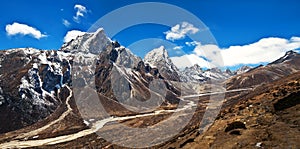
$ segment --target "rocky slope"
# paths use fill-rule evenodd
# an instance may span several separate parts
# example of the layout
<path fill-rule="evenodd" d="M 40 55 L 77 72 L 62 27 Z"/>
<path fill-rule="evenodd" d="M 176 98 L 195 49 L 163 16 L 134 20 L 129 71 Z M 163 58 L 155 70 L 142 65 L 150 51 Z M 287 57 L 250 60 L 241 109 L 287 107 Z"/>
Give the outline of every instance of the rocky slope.
<path fill-rule="evenodd" d="M 254 87 L 263 83 L 269 83 L 279 79 L 281 79 L 300 70 L 300 54 L 297 53 L 292 51 L 288 51 L 284 56 L 273 62 L 265 66 L 261 66 L 252 69 L 246 73 L 240 74 L 235 76 L 231 78 L 225 82 L 227 89 L 241 88 L 248 87 Z"/>
<path fill-rule="evenodd" d="M 290 51 L 284 56 L 273 62 L 265 66 L 261 66 L 253 69 L 243 74 L 238 75 L 228 79 L 226 83 L 233 81 L 233 80 L 241 84 L 229 86 L 229 88 L 250 87 L 254 87 L 254 90 L 245 94 L 237 94 L 226 97 L 220 114 L 212 126 L 205 133 L 199 133 L 199 129 L 195 129 L 183 134 L 183 137 L 175 139 L 172 141 L 163 145 L 166 148 L 251 148 L 299 148 L 300 146 L 298 139 L 300 129 L 299 125 L 300 115 L 299 111 L 300 105 L 299 95 L 300 90 L 299 55 L 300 54 Z M 259 75 L 265 76 L 258 80 L 255 77 L 248 80 L 249 76 L 261 76 Z M 247 84 L 241 81 L 238 81 L 239 78 L 247 80 Z M 272 74 L 276 76 L 276 78 L 271 78 Z"/>
<path fill-rule="evenodd" d="M 186 134 L 184 139 L 175 141 L 176 143 L 171 143 L 165 146 L 177 148 L 223 148 L 299 148 L 300 146 L 299 140 L 300 134 L 300 115 L 299 111 L 300 105 L 300 73 L 298 72 L 276 81 L 259 87 L 245 96 L 241 96 L 237 98 L 233 98 L 232 100 L 239 100 L 234 102 L 235 104 L 228 102 L 227 106 L 223 109 L 219 116 L 212 126 L 205 133 L 200 134 L 196 131 Z"/>
<path fill-rule="evenodd" d="M 0 77 L 1 99 L 2 99 L 0 107 L 1 115 L 1 119 L 5 119 L 0 127 L 0 132 L 4 132 L 20 128 L 31 124 L 46 117 L 55 110 L 60 103 L 59 99 L 57 97 L 57 90 L 60 89 L 63 84 L 70 84 L 70 65 L 68 61 L 60 56 L 64 52 L 58 51 L 41 51 L 36 49 L 28 48 L 26 49 L 19 49 L 4 51 L 0 51 L 1 63 L 0 71 L 1 73 Z"/>

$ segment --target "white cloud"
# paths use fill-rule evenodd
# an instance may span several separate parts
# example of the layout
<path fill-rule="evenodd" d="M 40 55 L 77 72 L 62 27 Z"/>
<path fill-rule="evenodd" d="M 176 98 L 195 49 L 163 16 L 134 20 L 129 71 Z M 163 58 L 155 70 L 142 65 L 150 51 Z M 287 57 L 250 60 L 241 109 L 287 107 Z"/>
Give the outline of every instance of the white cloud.
<path fill-rule="evenodd" d="M 293 42 L 300 42 L 300 37 L 292 37 L 291 40 Z"/>
<path fill-rule="evenodd" d="M 35 28 L 25 24 L 22 24 L 15 22 L 12 24 L 7 24 L 5 30 L 6 28 L 7 35 L 12 36 L 20 34 L 21 35 L 29 35 L 37 39 L 39 39 L 43 37 L 46 37 L 47 35 L 41 33 L 41 31 L 40 31 Z"/>
<path fill-rule="evenodd" d="M 194 27 L 194 25 L 187 22 L 183 22 L 180 24 L 178 24 L 172 27 L 170 31 L 165 32 L 164 34 L 166 34 L 166 39 L 168 40 L 172 40 L 172 41 L 185 38 L 186 35 L 189 34 L 194 34 L 198 32 L 199 30 L 198 28 Z"/>
<path fill-rule="evenodd" d="M 173 47 L 173 50 L 180 50 L 184 47 L 182 46 L 177 46 Z"/>
<path fill-rule="evenodd" d="M 254 43 L 246 45 L 238 46 L 231 46 L 228 48 L 224 48 L 220 49 L 217 45 L 203 45 L 199 42 L 191 42 L 185 43 L 190 46 L 195 46 L 194 51 L 193 49 L 193 54 L 186 55 L 179 57 L 173 57 L 171 58 L 175 65 L 180 68 L 192 65 L 198 63 L 201 67 L 205 67 L 207 68 L 217 66 L 234 66 L 242 64 L 250 64 L 269 63 L 283 56 L 287 51 L 291 50 L 300 49 L 300 37 L 292 37 L 291 39 L 287 39 L 274 37 L 270 37 L 268 38 L 264 38 Z M 190 63 L 186 63 L 188 58 L 189 60 Z M 201 58 L 205 56 L 205 59 Z M 204 60 L 208 58 L 208 61 Z"/>
<path fill-rule="evenodd" d="M 184 43 L 188 46 L 195 46 L 201 44 L 201 43 L 197 41 L 194 41 L 190 42 L 186 42 Z"/>
<path fill-rule="evenodd" d="M 292 50 L 294 50 L 300 48 L 300 38 L 298 37 L 293 37 L 289 40 L 287 39 L 272 37 L 268 38 L 264 38 L 255 43 L 249 44 L 250 45 L 236 46 L 232 46 L 228 48 L 221 51 L 225 65 L 228 66 L 232 66 L 240 64 L 255 64 L 267 62 L 268 63 L 273 61 L 279 58 L 284 55 L 287 51 Z"/>
<path fill-rule="evenodd" d="M 179 68 L 180 69 L 182 69 L 186 67 L 190 67 L 196 64 L 197 64 L 201 67 L 206 68 L 211 68 L 211 64 L 202 58 L 194 54 L 188 54 L 186 55 L 185 55 L 177 57 L 172 57 L 170 58 L 175 66 Z"/>
<path fill-rule="evenodd" d="M 75 16 L 73 16 L 74 21 L 78 23 L 80 22 L 80 17 L 84 17 L 84 16 L 87 12 L 87 11 L 86 7 L 82 5 L 76 4 L 74 7 L 75 11 L 76 9 L 77 11 Z"/>
<path fill-rule="evenodd" d="M 71 24 L 68 20 L 64 19 L 62 19 L 62 24 L 67 27 L 69 27 Z"/>
<path fill-rule="evenodd" d="M 68 31 L 64 38 L 64 42 L 68 42 L 72 40 L 72 39 L 76 39 L 77 37 L 85 34 L 87 32 L 84 32 L 76 30 L 70 30 L 72 31 Z"/>
<path fill-rule="evenodd" d="M 212 66 L 213 65 L 219 67 L 225 66 L 222 58 L 221 52 L 218 46 L 211 44 L 206 45 L 202 45 L 200 44 L 202 43 L 198 42 L 193 51 L 197 56 L 206 57 L 204 58 L 208 59 Z"/>

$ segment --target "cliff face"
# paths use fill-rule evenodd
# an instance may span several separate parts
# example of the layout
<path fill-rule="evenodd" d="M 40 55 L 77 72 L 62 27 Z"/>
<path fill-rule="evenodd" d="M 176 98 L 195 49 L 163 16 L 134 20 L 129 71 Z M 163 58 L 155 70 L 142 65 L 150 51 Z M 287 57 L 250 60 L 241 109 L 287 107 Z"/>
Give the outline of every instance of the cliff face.
<path fill-rule="evenodd" d="M 5 119 L 0 128 L 1 132 L 17 129 L 31 124 L 46 117 L 55 110 L 60 103 L 60 100 L 57 96 L 57 90 L 61 88 L 65 84 L 69 84 L 71 79 L 70 69 L 70 63 L 66 59 L 62 59 L 57 55 L 61 53 L 60 51 L 39 51 L 41 50 L 26 48 L 28 49 L 17 49 L 5 51 L 0 51 L 1 59 L 1 76 L 0 87 L 2 91 L 1 94 L 2 99 L 0 107 L 1 113 L 1 118 Z"/>

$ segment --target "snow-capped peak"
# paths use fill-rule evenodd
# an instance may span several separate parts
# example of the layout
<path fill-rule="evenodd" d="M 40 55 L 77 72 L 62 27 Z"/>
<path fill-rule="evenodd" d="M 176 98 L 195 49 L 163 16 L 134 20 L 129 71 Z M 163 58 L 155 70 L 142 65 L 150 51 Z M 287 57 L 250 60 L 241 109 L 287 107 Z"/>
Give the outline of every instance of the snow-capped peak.
<path fill-rule="evenodd" d="M 206 79 L 203 75 L 203 71 L 201 67 L 197 64 L 194 65 L 190 67 L 186 67 L 184 70 L 183 69 L 180 73 L 181 80 L 185 82 L 200 82 L 206 80 Z"/>
<path fill-rule="evenodd" d="M 88 52 L 94 54 L 98 54 L 105 49 L 107 45 L 111 44 L 111 41 L 106 35 L 103 28 L 101 28 L 96 31 L 96 32 L 92 34 L 92 36 L 87 39 L 82 45 L 84 45 L 81 47 L 85 50 L 88 50 Z"/>
<path fill-rule="evenodd" d="M 102 51 L 109 45 L 111 44 L 111 41 L 106 35 L 103 28 L 99 28 L 98 30 L 92 33 L 85 33 L 84 35 L 80 36 L 78 36 L 75 40 L 71 40 L 71 41 L 64 44 L 61 48 L 61 50 L 65 51 L 78 52 L 89 53 L 94 54 L 98 54 Z"/>
<path fill-rule="evenodd" d="M 168 53 L 164 46 L 160 46 L 159 48 L 154 49 L 145 55 L 144 61 L 147 65 L 148 64 L 153 67 L 153 66 L 158 68 L 162 75 L 163 76 L 167 79 L 172 80 L 179 80 L 178 69 L 173 63 L 170 58 L 169 59 Z"/>
<path fill-rule="evenodd" d="M 249 71 L 253 68 L 248 66 L 244 65 L 246 66 L 243 66 L 236 70 L 235 73 L 236 74 L 238 75 Z"/>
<path fill-rule="evenodd" d="M 170 61 L 169 58 L 168 53 L 164 46 L 160 46 L 159 48 L 154 49 L 148 53 L 146 55 L 144 59 L 145 62 L 151 64 L 151 65 L 155 65 L 154 63 L 163 61 L 164 62 L 170 63 L 168 62 Z"/>

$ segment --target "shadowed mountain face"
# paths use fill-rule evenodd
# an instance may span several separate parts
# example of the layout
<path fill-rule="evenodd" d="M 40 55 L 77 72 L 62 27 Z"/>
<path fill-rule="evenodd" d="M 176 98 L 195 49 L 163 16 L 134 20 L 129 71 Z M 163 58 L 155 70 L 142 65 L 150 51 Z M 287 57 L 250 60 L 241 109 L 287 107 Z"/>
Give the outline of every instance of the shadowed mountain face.
<path fill-rule="evenodd" d="M 60 99 L 57 98 L 57 90 L 64 84 L 68 84 L 70 81 L 70 64 L 65 60 L 59 59 L 57 51 L 41 51 L 34 49 L 13 49 L 15 50 L 4 51 L 0 51 L 1 63 L 0 87 L 2 91 L 1 96 L 2 98 L 0 108 L 1 113 L 0 116 L 2 120 L 0 128 L 0 132 L 4 132 L 21 128 L 31 124 L 46 117 L 55 110 L 60 103 Z"/>

